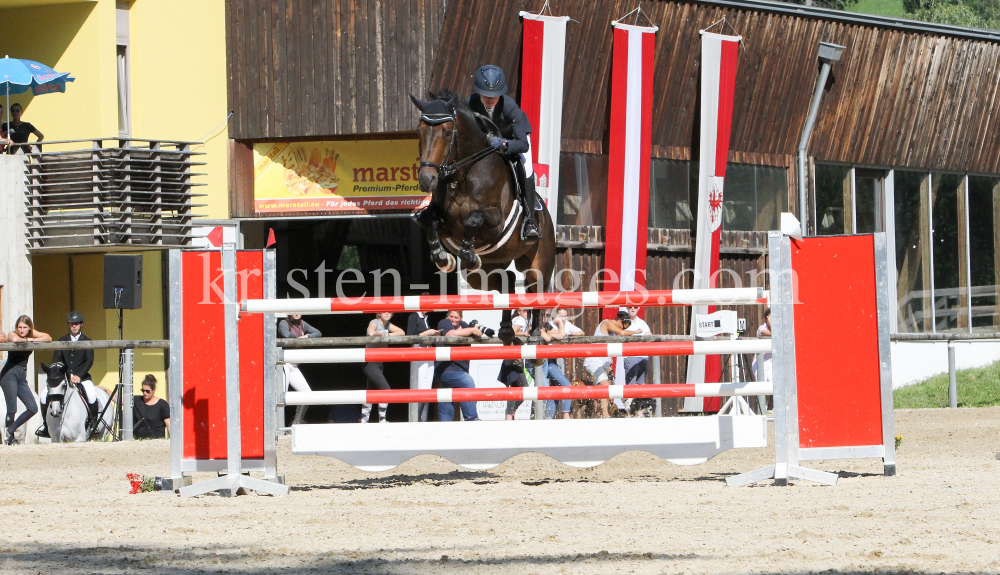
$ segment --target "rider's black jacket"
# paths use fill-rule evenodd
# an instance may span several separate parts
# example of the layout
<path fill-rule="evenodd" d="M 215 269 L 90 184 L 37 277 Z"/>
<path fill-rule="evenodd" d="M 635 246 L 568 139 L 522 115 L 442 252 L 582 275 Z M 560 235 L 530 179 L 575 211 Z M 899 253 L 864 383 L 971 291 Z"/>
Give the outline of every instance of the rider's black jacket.
<path fill-rule="evenodd" d="M 508 141 L 507 150 L 508 154 L 522 154 L 527 153 L 529 149 L 528 134 L 532 133 L 532 128 L 525 113 L 521 110 L 512 98 L 505 96 L 501 96 L 494 110 L 492 120 L 500 130 L 500 135 Z M 473 94 L 468 101 L 469 108 L 473 111 L 489 118 L 479 94 Z"/>
<path fill-rule="evenodd" d="M 67 366 L 66 375 L 76 375 L 82 380 L 92 380 L 88 370 L 93 366 L 94 360 L 94 351 L 90 349 L 83 350 L 77 349 L 71 350 L 56 350 L 53 355 L 52 362 L 62 362 Z M 72 341 L 70 333 L 60 338 L 58 341 Z M 91 339 L 82 333 L 78 341 L 91 341 Z"/>

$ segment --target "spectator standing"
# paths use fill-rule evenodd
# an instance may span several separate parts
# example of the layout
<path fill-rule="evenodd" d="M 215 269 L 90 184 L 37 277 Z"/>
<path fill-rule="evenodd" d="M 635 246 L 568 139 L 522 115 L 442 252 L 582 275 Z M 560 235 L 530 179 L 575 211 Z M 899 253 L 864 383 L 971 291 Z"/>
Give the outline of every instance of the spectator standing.
<path fill-rule="evenodd" d="M 752 363 L 752 370 L 756 381 L 765 382 L 769 382 L 773 381 L 772 367 L 772 353 L 756 354 Z M 756 335 L 759 338 L 772 338 L 770 319 L 771 312 L 770 308 L 765 308 L 763 312 L 763 323 L 757 328 Z M 766 413 L 768 404 L 766 395 L 758 395 L 758 403 L 761 413 Z M 760 358 L 760 365 L 757 363 Z"/>
<path fill-rule="evenodd" d="M 638 332 L 628 329 L 631 323 L 628 313 L 620 311 L 615 318 L 603 320 L 596 329 L 594 335 L 596 337 L 606 337 L 611 335 L 626 336 L 634 335 Z M 584 366 L 592 376 L 594 385 L 599 385 L 610 380 L 608 375 L 611 365 L 611 359 L 607 357 L 587 357 L 584 362 Z M 602 417 L 610 417 L 607 400 L 603 398 L 600 402 Z"/>
<path fill-rule="evenodd" d="M 141 391 L 142 395 L 134 397 L 133 406 L 134 429 L 133 436 L 137 439 L 161 439 L 166 437 L 166 431 L 169 427 L 170 419 L 170 408 L 167 402 L 155 396 L 157 380 L 152 374 L 147 374 L 142 382 Z"/>
<path fill-rule="evenodd" d="M 469 372 L 469 361 L 443 361 L 437 363 L 434 374 L 436 379 L 442 386 L 452 388 L 475 388 L 475 383 Z M 452 310 L 448 312 L 447 317 L 439 322 L 438 329 L 442 336 L 465 336 L 482 337 L 482 331 L 477 327 L 471 327 L 462 320 L 462 312 L 458 310 Z M 464 419 L 470 421 L 479 421 L 476 402 L 461 402 L 461 408 Z M 454 417 L 454 408 L 452 403 L 439 403 L 438 408 L 439 421 L 452 421 Z"/>
<path fill-rule="evenodd" d="M 0 153 L 6 152 L 6 146 L 13 144 L 13 141 L 8 138 L 2 130 L 0 133 L 5 135 L 0 135 Z M 3 105 L 0 105 L 0 118 L 4 117 L 3 116 L 4 109 Z M 6 335 L 1 332 L 0 333 L 3 337 L 0 343 L 6 342 Z"/>
<path fill-rule="evenodd" d="M 430 327 L 428 315 L 420 311 L 409 314 L 406 331 L 406 336 L 435 336 L 440 335 L 439 330 Z M 432 389 L 434 377 L 434 361 L 420 361 L 411 363 L 412 368 L 416 371 L 417 389 Z M 418 406 L 418 420 L 422 422 L 428 421 L 430 404 L 424 403 Z M 414 347 L 424 347 L 419 344 L 415 344 Z M 427 291 L 420 295 L 429 295 Z"/>
<path fill-rule="evenodd" d="M 19 443 L 14 436 L 16 429 L 22 425 L 39 411 L 26 377 L 28 360 L 32 351 L 9 351 L 6 363 L 0 372 L 0 384 L 4 393 L 7 410 L 5 425 L 8 445 L 15 445 Z M 51 342 L 53 338 L 49 334 L 35 330 L 31 318 L 26 315 L 22 315 L 15 321 L 15 330 L 6 335 L 9 342 Z M 17 398 L 21 400 L 25 407 L 25 411 L 15 418 Z"/>
<path fill-rule="evenodd" d="M 390 323 L 393 312 L 376 313 L 376 318 L 369 323 L 366 334 L 370 337 L 380 337 L 401 336 L 405 333 L 402 329 Z M 389 390 L 390 386 L 385 378 L 383 368 L 383 362 L 367 362 L 363 368 L 367 379 L 367 389 Z M 370 416 L 372 404 L 366 402 L 362 407 L 362 414 L 359 423 L 368 423 Z M 378 403 L 378 409 L 379 423 L 386 423 L 387 403 Z M 388 343 L 379 342 L 367 344 L 365 348 L 387 348 Z"/>
<path fill-rule="evenodd" d="M 290 314 L 287 318 L 281 319 L 278 324 L 278 337 L 285 339 L 294 338 L 317 338 L 322 336 L 321 332 L 303 320 L 301 314 Z M 283 368 L 285 379 L 285 391 L 287 392 L 290 387 L 296 391 L 307 392 L 312 390 L 297 364 L 284 363 Z M 292 423 L 294 425 L 304 423 L 308 407 L 304 405 L 298 405 Z"/>
<path fill-rule="evenodd" d="M 66 372 L 72 384 L 81 384 L 85 392 L 91 417 L 96 417 L 99 413 L 99 409 L 104 405 L 98 405 L 98 398 L 89 370 L 93 365 L 95 355 L 93 350 L 87 349 L 75 349 L 71 350 L 56 350 L 53 355 L 52 363 L 61 362 L 66 366 Z M 57 340 L 63 342 L 92 341 L 83 332 L 84 318 L 80 312 L 75 311 L 68 313 L 67 320 L 68 334 L 61 337 Z M 47 411 L 47 401 L 48 389 L 46 385 L 39 391 L 39 398 L 43 414 Z M 44 417 L 42 426 L 35 432 L 37 436 L 46 438 L 50 437 L 47 427 L 47 422 Z"/>
<path fill-rule="evenodd" d="M 648 357 L 623 357 L 623 367 L 625 374 L 625 385 L 644 385 L 649 371 L 649 364 Z M 641 308 L 637 306 L 630 306 L 626 308 L 630 321 L 630 330 L 637 331 L 634 335 L 638 337 L 653 335 L 648 325 L 638 314 Z M 644 399 L 636 401 L 631 399 L 624 401 L 616 398 L 615 403 L 621 408 L 628 408 L 639 407 L 647 410 L 651 404 L 656 405 L 651 399 Z M 641 416 L 645 412 L 636 409 L 635 413 Z"/>
<path fill-rule="evenodd" d="M 519 308 L 512 319 L 512 327 L 515 337 L 528 338 L 530 329 L 529 324 L 529 316 L 532 310 L 528 308 Z"/>
<path fill-rule="evenodd" d="M 565 322 L 558 316 L 547 310 L 543 310 L 541 314 L 541 320 L 540 335 L 544 341 L 549 342 L 561 340 L 565 338 Z M 557 386 L 570 386 L 571 384 L 560 367 L 556 358 L 548 358 L 543 365 L 543 385 L 547 386 L 551 383 Z M 563 419 L 570 419 L 572 401 L 568 399 L 563 399 L 560 404 Z M 546 402 L 545 419 L 554 419 L 556 410 L 556 400 L 550 400 Z"/>
<path fill-rule="evenodd" d="M 44 136 L 36 127 L 29 123 L 21 121 L 21 116 L 24 111 L 20 103 L 14 103 L 10 108 L 11 121 L 3 123 L 0 127 L 0 136 L 10 139 L 15 144 L 27 144 L 29 135 L 34 134 L 39 142 L 43 141 Z M 28 153 L 28 146 L 19 146 L 13 145 L 8 147 L 8 154 L 15 154 L 19 148 Z"/>
<path fill-rule="evenodd" d="M 585 332 L 570 321 L 568 315 L 568 310 L 561 308 L 556 308 L 554 317 L 557 317 L 563 324 L 563 332 L 566 337 L 584 336 Z"/>

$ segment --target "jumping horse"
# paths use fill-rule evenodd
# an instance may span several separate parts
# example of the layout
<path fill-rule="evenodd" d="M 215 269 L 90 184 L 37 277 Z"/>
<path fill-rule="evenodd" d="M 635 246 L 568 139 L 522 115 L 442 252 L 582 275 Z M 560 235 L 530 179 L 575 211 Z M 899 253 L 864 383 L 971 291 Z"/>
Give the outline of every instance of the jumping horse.
<path fill-rule="evenodd" d="M 420 157 L 418 179 L 421 190 L 431 194 L 431 203 L 416 216 L 429 242 L 432 262 L 442 271 L 453 272 L 460 261 L 469 284 L 476 289 L 512 293 L 514 289 L 513 273 L 506 271 L 512 261 L 525 276 L 524 285 L 528 293 L 545 293 L 551 281 L 555 265 L 555 227 L 547 209 L 538 211 L 536 221 L 542 235 L 539 240 L 530 242 L 521 240 L 520 233 L 524 209 L 516 195 L 517 182 L 507 158 L 488 144 L 487 137 L 495 128 L 488 119 L 473 113 L 458 94 L 445 90 L 433 94 L 428 102 L 409 95 L 421 114 L 417 128 Z M 510 311 L 504 311 L 499 336 L 509 345 L 514 333 L 510 328 Z M 527 209 L 534 209 L 535 198 L 530 198 Z M 538 315 L 533 313 L 533 326 Z"/>

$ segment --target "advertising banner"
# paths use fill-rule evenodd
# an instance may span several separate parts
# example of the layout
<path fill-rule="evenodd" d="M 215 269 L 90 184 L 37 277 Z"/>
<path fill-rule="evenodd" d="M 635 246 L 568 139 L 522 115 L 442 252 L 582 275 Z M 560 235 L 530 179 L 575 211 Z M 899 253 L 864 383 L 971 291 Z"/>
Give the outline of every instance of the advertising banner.
<path fill-rule="evenodd" d="M 421 192 L 417 181 L 418 163 L 418 140 L 366 140 L 362 141 L 275 142 L 255 143 L 254 148 L 254 204 L 256 213 L 324 213 L 332 215 L 372 215 L 414 212 L 429 203 L 430 195 Z"/>

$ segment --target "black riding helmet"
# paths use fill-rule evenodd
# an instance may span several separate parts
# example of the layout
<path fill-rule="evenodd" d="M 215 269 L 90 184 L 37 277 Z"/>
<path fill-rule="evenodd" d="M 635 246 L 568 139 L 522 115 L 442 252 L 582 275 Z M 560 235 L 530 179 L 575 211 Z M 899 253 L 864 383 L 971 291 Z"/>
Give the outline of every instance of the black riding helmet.
<path fill-rule="evenodd" d="M 478 69 L 474 76 L 474 88 L 477 93 L 486 97 L 495 97 L 503 95 L 507 92 L 507 87 L 503 71 L 498 66 L 492 65 L 484 65 Z"/>
<path fill-rule="evenodd" d="M 68 314 L 67 319 L 67 323 L 83 323 L 84 321 L 83 315 L 77 311 L 73 311 Z"/>

